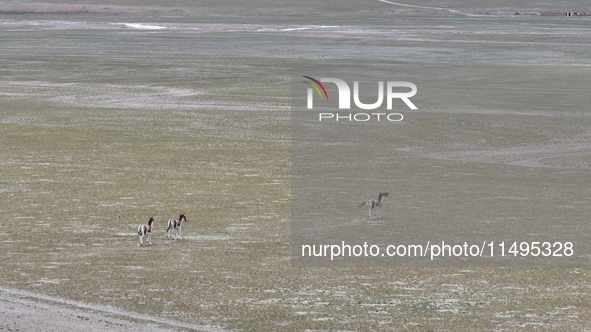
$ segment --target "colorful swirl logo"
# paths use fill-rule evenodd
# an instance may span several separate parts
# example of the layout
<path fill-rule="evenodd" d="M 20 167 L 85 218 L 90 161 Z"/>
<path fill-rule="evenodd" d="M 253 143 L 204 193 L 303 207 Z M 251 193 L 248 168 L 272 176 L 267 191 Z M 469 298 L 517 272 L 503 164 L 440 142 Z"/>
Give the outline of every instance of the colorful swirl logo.
<path fill-rule="evenodd" d="M 302 76 L 305 78 L 311 81 L 303 81 L 303 82 L 308 84 L 309 85 L 317 92 L 321 99 L 325 99 L 328 100 L 328 94 L 321 82 L 311 77 L 307 76 Z"/>

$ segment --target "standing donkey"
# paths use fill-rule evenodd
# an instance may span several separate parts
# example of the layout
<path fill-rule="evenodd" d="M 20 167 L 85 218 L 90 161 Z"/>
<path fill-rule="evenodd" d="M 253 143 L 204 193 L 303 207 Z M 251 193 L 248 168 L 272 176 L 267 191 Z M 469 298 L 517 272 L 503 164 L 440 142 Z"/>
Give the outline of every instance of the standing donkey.
<path fill-rule="evenodd" d="M 171 218 L 168 222 L 168 227 L 166 231 L 167 237 L 169 239 L 171 235 L 172 236 L 172 240 L 178 240 L 181 236 L 182 232 L 181 230 L 183 222 L 186 222 L 187 220 L 184 213 L 181 213 L 178 219 Z M 176 231 L 176 235 L 171 233 L 173 233 L 173 231 Z M 170 234 L 169 232 L 170 229 Z"/>
<path fill-rule="evenodd" d="M 151 236 L 153 227 L 154 219 L 155 218 L 151 217 L 150 218 L 147 225 L 140 225 L 138 228 L 138 233 L 140 241 L 140 246 L 144 245 L 143 244 L 143 239 L 144 235 L 147 235 L 147 241 L 145 241 L 151 245 Z"/>
<path fill-rule="evenodd" d="M 377 200 L 371 199 L 364 202 L 360 205 L 362 206 L 367 203 L 368 208 L 369 218 L 373 217 L 372 216 L 371 212 L 375 207 L 376 209 L 376 213 L 375 211 L 374 216 L 381 216 L 381 209 L 383 202 L 384 198 L 388 196 L 391 193 L 387 192 L 379 192 L 379 195 Z"/>

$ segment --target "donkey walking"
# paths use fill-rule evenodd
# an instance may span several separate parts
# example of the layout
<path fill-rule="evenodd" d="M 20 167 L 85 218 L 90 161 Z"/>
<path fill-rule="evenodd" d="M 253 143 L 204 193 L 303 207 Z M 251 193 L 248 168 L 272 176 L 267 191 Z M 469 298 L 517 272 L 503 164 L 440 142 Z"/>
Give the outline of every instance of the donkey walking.
<path fill-rule="evenodd" d="M 172 236 L 172 240 L 178 240 L 181 236 L 182 232 L 181 227 L 182 229 L 182 224 L 187 221 L 187 218 L 186 218 L 184 213 L 181 213 L 178 219 L 173 218 L 169 219 L 168 223 L 168 227 L 166 231 L 167 237 L 169 239 L 171 235 Z M 172 234 L 174 230 L 175 232 L 176 230 L 176 234 Z M 170 229 L 170 234 L 169 232 Z"/>
<path fill-rule="evenodd" d="M 379 192 L 379 195 L 377 200 L 371 199 L 364 202 L 360 205 L 360 207 L 364 205 L 365 204 L 367 204 L 369 217 L 370 219 L 372 216 L 371 212 L 375 207 L 376 209 L 374 216 L 381 216 L 381 209 L 383 202 L 384 198 L 388 196 L 391 192 Z"/>
<path fill-rule="evenodd" d="M 138 228 L 138 233 L 140 241 L 140 246 L 144 245 L 143 244 L 143 239 L 144 235 L 147 235 L 147 241 L 145 241 L 151 245 L 151 236 L 153 227 L 154 219 L 155 218 L 151 217 L 150 218 L 147 225 L 140 225 Z"/>

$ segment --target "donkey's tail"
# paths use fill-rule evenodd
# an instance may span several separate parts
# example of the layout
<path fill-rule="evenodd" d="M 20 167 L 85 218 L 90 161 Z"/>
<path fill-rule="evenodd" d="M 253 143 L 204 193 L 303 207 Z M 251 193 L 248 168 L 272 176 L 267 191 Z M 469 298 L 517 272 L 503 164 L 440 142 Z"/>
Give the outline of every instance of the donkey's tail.
<path fill-rule="evenodd" d="M 361 207 L 367 203 L 365 200 L 360 206 Z"/>

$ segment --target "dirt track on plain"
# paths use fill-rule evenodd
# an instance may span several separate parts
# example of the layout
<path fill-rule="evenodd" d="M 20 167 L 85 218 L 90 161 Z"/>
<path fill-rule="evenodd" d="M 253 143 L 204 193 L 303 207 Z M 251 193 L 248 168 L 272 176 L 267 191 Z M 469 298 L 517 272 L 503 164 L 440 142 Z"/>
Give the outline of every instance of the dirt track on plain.
<path fill-rule="evenodd" d="M 40 294 L 12 289 L 0 288 L 0 329 L 11 331 L 111 331 L 151 331 L 158 332 L 187 330 L 202 331 L 224 331 L 220 328 L 192 325 L 124 311 L 116 308 L 90 305 Z"/>

